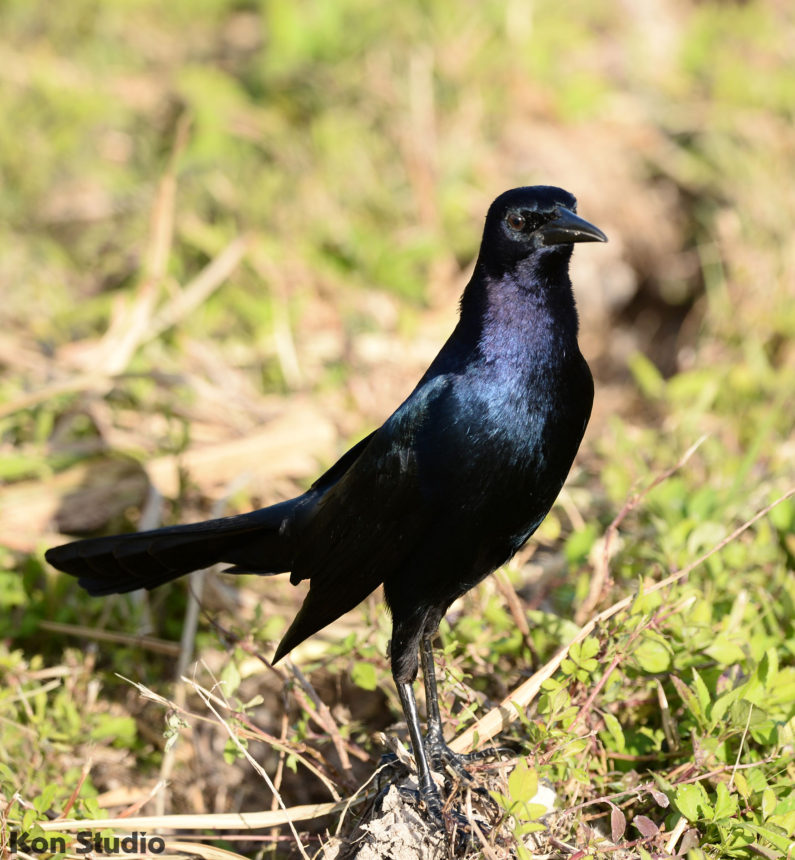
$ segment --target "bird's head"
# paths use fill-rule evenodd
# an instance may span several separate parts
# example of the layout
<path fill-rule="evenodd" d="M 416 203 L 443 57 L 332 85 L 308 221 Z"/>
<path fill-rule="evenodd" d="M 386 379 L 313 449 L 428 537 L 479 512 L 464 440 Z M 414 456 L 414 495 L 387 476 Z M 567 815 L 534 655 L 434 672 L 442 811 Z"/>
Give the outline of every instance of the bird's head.
<path fill-rule="evenodd" d="M 552 255 L 569 259 L 573 242 L 607 242 L 605 234 L 595 226 L 576 214 L 577 200 L 570 192 L 551 186 L 531 186 L 512 189 L 497 197 L 488 211 L 480 255 L 480 261 L 491 275 L 497 275 L 512 271 L 520 261 L 534 257 L 541 258 Z"/>

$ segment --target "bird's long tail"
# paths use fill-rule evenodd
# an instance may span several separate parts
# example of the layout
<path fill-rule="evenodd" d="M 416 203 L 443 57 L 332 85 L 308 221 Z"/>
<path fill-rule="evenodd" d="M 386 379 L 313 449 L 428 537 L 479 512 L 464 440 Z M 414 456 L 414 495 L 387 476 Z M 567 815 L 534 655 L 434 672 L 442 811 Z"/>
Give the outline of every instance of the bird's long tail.
<path fill-rule="evenodd" d="M 50 549 L 45 554 L 47 561 L 55 567 L 78 578 L 80 585 L 93 595 L 129 592 L 139 588 L 151 589 L 195 570 L 221 562 L 232 564 L 238 572 L 275 573 L 289 570 L 292 562 L 292 549 L 282 524 L 292 515 L 296 499 L 242 515 L 136 533 L 81 540 Z"/>

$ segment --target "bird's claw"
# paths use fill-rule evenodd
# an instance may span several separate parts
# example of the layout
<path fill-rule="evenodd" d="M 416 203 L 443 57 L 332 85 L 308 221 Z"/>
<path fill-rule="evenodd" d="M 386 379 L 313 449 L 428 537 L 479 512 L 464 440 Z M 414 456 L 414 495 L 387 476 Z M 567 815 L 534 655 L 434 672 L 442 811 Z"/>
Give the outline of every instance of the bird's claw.
<path fill-rule="evenodd" d="M 387 785 L 379 788 L 375 801 L 375 808 L 380 813 L 385 798 L 390 788 L 394 786 L 401 798 L 408 801 L 412 805 L 418 807 L 422 805 L 426 808 L 428 822 L 438 828 L 445 830 L 444 807 L 439 791 L 434 787 L 428 787 L 417 789 L 402 785 L 395 785 L 393 780 Z"/>
<path fill-rule="evenodd" d="M 423 790 L 421 789 L 419 793 L 425 807 L 429 821 L 435 826 L 445 830 L 445 824 L 441 797 L 437 789 L 434 787 Z"/>
<path fill-rule="evenodd" d="M 438 787 L 432 785 L 422 786 L 418 789 L 395 784 L 410 774 L 409 766 L 395 753 L 384 753 L 379 760 L 379 774 L 376 781 L 378 792 L 375 808 L 379 809 L 391 785 L 395 785 L 400 795 L 414 805 L 424 805 L 429 821 L 436 826 L 444 828 L 446 819 L 461 832 L 469 830 L 466 817 L 452 808 L 445 813 Z M 516 751 L 506 747 L 493 747 L 466 754 L 454 752 L 445 742 L 440 731 L 430 730 L 423 740 L 432 771 L 447 775 L 446 789 L 451 790 L 450 777 L 463 784 L 489 804 L 496 805 L 486 788 L 474 785 L 475 779 L 465 765 L 512 754 Z"/>
<path fill-rule="evenodd" d="M 429 732 L 425 739 L 426 749 L 432 768 L 440 772 L 452 772 L 460 781 L 469 786 L 473 785 L 474 779 L 467 767 L 468 764 L 512 754 L 512 750 L 506 747 L 493 747 L 464 754 L 454 752 L 445 742 L 440 732 Z"/>
<path fill-rule="evenodd" d="M 380 812 L 383 801 L 391 786 L 395 786 L 400 794 L 409 799 L 417 801 L 419 796 L 416 790 L 407 788 L 399 784 L 410 776 L 411 772 L 408 766 L 394 753 L 383 753 L 380 759 L 375 777 L 375 786 L 377 793 L 375 801 L 375 808 Z"/>
<path fill-rule="evenodd" d="M 499 747 L 490 747 L 464 754 L 457 754 L 460 759 L 470 763 L 492 759 L 497 759 L 506 756 L 512 756 L 516 754 L 516 750 L 510 747 L 501 746 Z"/>

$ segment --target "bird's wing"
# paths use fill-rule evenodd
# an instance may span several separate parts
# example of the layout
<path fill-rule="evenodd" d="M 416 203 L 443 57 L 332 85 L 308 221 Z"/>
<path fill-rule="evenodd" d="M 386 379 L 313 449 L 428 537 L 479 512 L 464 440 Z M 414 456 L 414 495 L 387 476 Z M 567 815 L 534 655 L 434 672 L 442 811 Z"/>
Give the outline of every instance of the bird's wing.
<path fill-rule="evenodd" d="M 274 659 L 278 659 L 299 643 L 357 605 L 400 566 L 406 555 L 416 546 L 424 531 L 434 526 L 434 488 L 422 479 L 418 465 L 422 450 L 431 445 L 443 428 L 439 418 L 448 412 L 452 386 L 447 376 L 437 376 L 420 385 L 380 428 L 360 443 L 361 451 L 353 449 L 312 488 L 321 490 L 296 516 L 291 527 L 296 548 L 292 582 L 310 579 L 310 588 L 303 605 L 281 643 Z M 337 476 L 334 471 L 356 450 L 356 458 Z"/>
<path fill-rule="evenodd" d="M 341 456 L 338 461 L 318 478 L 311 486 L 309 492 L 321 493 L 326 491 L 338 481 L 350 468 L 362 454 L 368 446 L 378 431 L 373 431 L 362 439 Z"/>

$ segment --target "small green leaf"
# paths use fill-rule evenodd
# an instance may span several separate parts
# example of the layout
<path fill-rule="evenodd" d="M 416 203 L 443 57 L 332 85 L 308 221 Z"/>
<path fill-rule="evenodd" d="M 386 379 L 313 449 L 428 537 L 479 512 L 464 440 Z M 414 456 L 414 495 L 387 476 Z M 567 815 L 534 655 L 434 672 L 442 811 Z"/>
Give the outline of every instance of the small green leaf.
<path fill-rule="evenodd" d="M 489 791 L 489 795 L 494 799 L 501 808 L 507 811 L 511 804 L 509 798 L 508 798 L 500 792 L 493 790 Z"/>
<path fill-rule="evenodd" d="M 238 688 L 241 682 L 241 676 L 235 659 L 230 659 L 220 674 L 220 679 L 223 684 L 223 691 L 227 696 L 233 694 Z"/>
<path fill-rule="evenodd" d="M 568 675 L 572 675 L 576 670 L 576 665 L 570 658 L 565 658 L 561 663 L 561 670 L 564 674 Z"/>
<path fill-rule="evenodd" d="M 773 813 L 777 805 L 777 798 L 773 789 L 769 788 L 762 793 L 762 814 L 763 820 L 767 820 Z"/>
<path fill-rule="evenodd" d="M 701 699 L 681 679 L 674 675 L 670 675 L 670 679 L 677 691 L 684 704 L 699 724 L 703 723 L 704 717 Z"/>
<path fill-rule="evenodd" d="M 786 856 L 786 852 L 791 848 L 791 843 L 786 834 L 769 826 L 762 827 L 747 821 L 742 826 L 763 837 L 776 847 L 779 851 L 783 852 L 781 856 Z"/>
<path fill-rule="evenodd" d="M 529 803 L 525 805 L 525 810 L 527 818 L 531 820 L 535 820 L 548 813 L 549 812 L 549 808 L 543 804 L 539 803 Z"/>
<path fill-rule="evenodd" d="M 131 717 L 125 716 L 115 716 L 108 714 L 102 714 L 97 717 L 97 721 L 90 733 L 90 737 L 94 741 L 110 740 L 114 746 L 121 748 L 129 748 L 134 743 L 137 733 L 136 721 Z"/>
<path fill-rule="evenodd" d="M 519 836 L 528 834 L 532 832 L 537 832 L 545 830 L 546 828 L 544 824 L 540 822 L 532 820 L 524 821 L 516 825 L 513 831 L 514 835 Z"/>
<path fill-rule="evenodd" d="M 248 740 L 245 738 L 240 738 L 234 739 L 230 737 L 226 740 L 223 753 L 223 758 L 227 764 L 232 764 L 238 759 L 244 758 L 244 751 L 248 746 Z"/>
<path fill-rule="evenodd" d="M 743 690 L 739 687 L 724 694 L 717 699 L 712 706 L 710 712 L 711 723 L 713 727 L 722 721 L 725 714 L 734 703 L 742 694 Z"/>
<path fill-rule="evenodd" d="M 13 771 L 6 765 L 0 762 L 0 777 L 8 781 L 9 785 L 15 784 L 16 778 Z"/>
<path fill-rule="evenodd" d="M 778 672 L 778 657 L 776 649 L 771 646 L 765 653 L 755 673 L 764 687 L 769 690 L 774 687 Z"/>
<path fill-rule="evenodd" d="M 734 781 L 740 795 L 747 801 L 750 795 L 748 784 L 744 775 L 741 771 L 736 771 L 734 774 Z"/>
<path fill-rule="evenodd" d="M 650 674 L 658 674 L 664 672 L 671 667 L 671 656 L 669 651 L 663 643 L 651 638 L 644 638 L 643 640 L 633 653 L 633 655 L 643 670 Z"/>
<path fill-rule="evenodd" d="M 593 523 L 589 523 L 582 528 L 572 533 L 567 540 L 564 549 L 565 556 L 569 564 L 573 566 L 578 564 L 586 559 L 598 535 L 597 526 Z"/>
<path fill-rule="evenodd" d="M 508 784 L 511 800 L 526 803 L 530 801 L 536 794 L 538 789 L 538 778 L 535 769 L 531 769 L 525 760 L 521 760 L 511 773 L 508 779 Z"/>
<path fill-rule="evenodd" d="M 377 687 L 377 676 L 375 667 L 371 663 L 363 661 L 357 661 L 353 666 L 351 673 L 351 677 L 354 683 L 363 690 L 374 691 Z"/>
<path fill-rule="evenodd" d="M 533 860 L 533 856 L 527 848 L 522 842 L 517 840 L 515 844 L 515 848 L 517 852 L 517 857 L 521 860 Z"/>
<path fill-rule="evenodd" d="M 713 811 L 705 791 L 699 783 L 678 786 L 674 795 L 674 801 L 678 810 L 691 822 L 695 822 L 701 819 L 712 818 Z"/>
<path fill-rule="evenodd" d="M 616 753 L 626 751 L 626 743 L 622 727 L 616 717 L 606 711 L 602 716 L 607 730 L 614 743 Z"/>
<path fill-rule="evenodd" d="M 693 669 L 693 687 L 700 703 L 703 715 L 707 713 L 710 705 L 711 700 L 709 692 L 703 680 L 694 667 Z"/>
<path fill-rule="evenodd" d="M 730 641 L 724 636 L 718 636 L 712 645 L 705 649 L 705 653 L 723 666 L 728 666 L 742 662 L 745 658 L 745 654 L 742 648 L 735 642 Z"/>
<path fill-rule="evenodd" d="M 774 810 L 774 815 L 786 815 L 795 811 L 795 790 L 789 796 L 780 800 Z"/>
<path fill-rule="evenodd" d="M 42 815 L 43 815 L 50 809 L 57 790 L 56 784 L 49 784 L 44 788 L 39 796 L 33 799 L 33 804 L 36 810 Z"/>
<path fill-rule="evenodd" d="M 725 783 L 722 782 L 717 785 L 717 796 L 714 809 L 713 820 L 718 820 L 730 818 L 737 812 L 738 804 L 736 796 L 730 794 Z"/>

